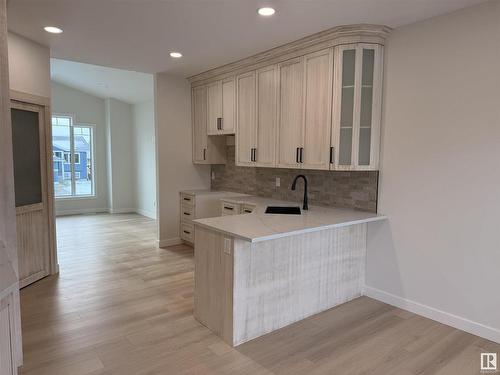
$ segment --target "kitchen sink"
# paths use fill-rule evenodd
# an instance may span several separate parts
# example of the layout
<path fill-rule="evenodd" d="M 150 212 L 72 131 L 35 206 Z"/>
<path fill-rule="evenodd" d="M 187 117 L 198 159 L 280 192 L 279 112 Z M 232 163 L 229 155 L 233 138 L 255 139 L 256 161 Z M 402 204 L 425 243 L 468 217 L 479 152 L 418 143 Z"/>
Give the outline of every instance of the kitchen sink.
<path fill-rule="evenodd" d="M 283 214 L 300 215 L 301 213 L 300 207 L 296 206 L 267 206 L 265 213 L 268 214 Z"/>

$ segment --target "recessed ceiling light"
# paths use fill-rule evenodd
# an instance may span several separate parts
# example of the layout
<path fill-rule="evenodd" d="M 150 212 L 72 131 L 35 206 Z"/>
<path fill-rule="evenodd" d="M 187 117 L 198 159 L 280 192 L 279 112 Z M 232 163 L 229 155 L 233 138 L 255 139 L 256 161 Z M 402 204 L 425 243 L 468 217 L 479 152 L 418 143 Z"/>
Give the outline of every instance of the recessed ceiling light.
<path fill-rule="evenodd" d="M 257 11 L 259 15 L 264 16 L 271 16 L 275 14 L 275 9 L 271 7 L 262 7 L 257 10 Z"/>
<path fill-rule="evenodd" d="M 51 26 L 48 26 L 44 27 L 44 29 L 45 31 L 50 33 L 59 34 L 63 32 L 63 30 L 57 27 Z"/>
<path fill-rule="evenodd" d="M 178 58 L 182 57 L 182 54 L 179 52 L 170 52 L 170 56 L 173 58 Z"/>

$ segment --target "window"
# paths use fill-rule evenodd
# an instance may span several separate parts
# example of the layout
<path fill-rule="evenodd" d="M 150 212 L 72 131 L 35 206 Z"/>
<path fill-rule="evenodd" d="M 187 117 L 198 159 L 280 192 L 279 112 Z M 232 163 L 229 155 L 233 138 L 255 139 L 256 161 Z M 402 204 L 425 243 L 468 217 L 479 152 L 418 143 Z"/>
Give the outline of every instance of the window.
<path fill-rule="evenodd" d="M 94 138 L 94 129 L 91 125 L 74 124 L 71 116 L 53 115 L 52 120 L 53 162 L 54 178 L 54 189 L 56 198 L 68 197 L 91 196 L 95 195 L 94 166 L 93 150 Z"/>

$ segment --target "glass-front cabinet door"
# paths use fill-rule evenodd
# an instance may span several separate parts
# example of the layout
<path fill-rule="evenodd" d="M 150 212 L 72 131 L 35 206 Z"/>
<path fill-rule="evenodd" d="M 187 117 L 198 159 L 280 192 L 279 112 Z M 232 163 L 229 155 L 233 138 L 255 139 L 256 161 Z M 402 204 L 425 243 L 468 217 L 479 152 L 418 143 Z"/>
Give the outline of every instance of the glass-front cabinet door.
<path fill-rule="evenodd" d="M 333 127 L 331 143 L 330 169 L 341 170 L 378 170 L 382 84 L 382 46 L 373 44 L 352 44 L 335 47 L 333 111 Z"/>

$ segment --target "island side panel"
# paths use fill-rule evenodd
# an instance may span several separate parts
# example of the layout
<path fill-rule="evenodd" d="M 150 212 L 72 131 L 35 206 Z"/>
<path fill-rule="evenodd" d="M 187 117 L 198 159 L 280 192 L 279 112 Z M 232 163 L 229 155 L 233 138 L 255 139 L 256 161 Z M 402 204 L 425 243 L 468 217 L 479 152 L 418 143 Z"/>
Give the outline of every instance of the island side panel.
<path fill-rule="evenodd" d="M 364 284 L 366 245 L 366 223 L 345 227 L 325 230 L 250 244 L 244 240 L 234 239 L 234 249 L 233 344 L 237 345 L 353 299 L 361 296 Z"/>
<path fill-rule="evenodd" d="M 233 344 L 232 330 L 233 324 L 233 240 L 220 233 L 196 226 L 195 231 L 195 244 L 194 248 L 195 262 L 194 316 L 201 323 L 213 331 L 220 337 L 229 344 Z M 225 249 L 225 238 L 230 239 Z"/>

